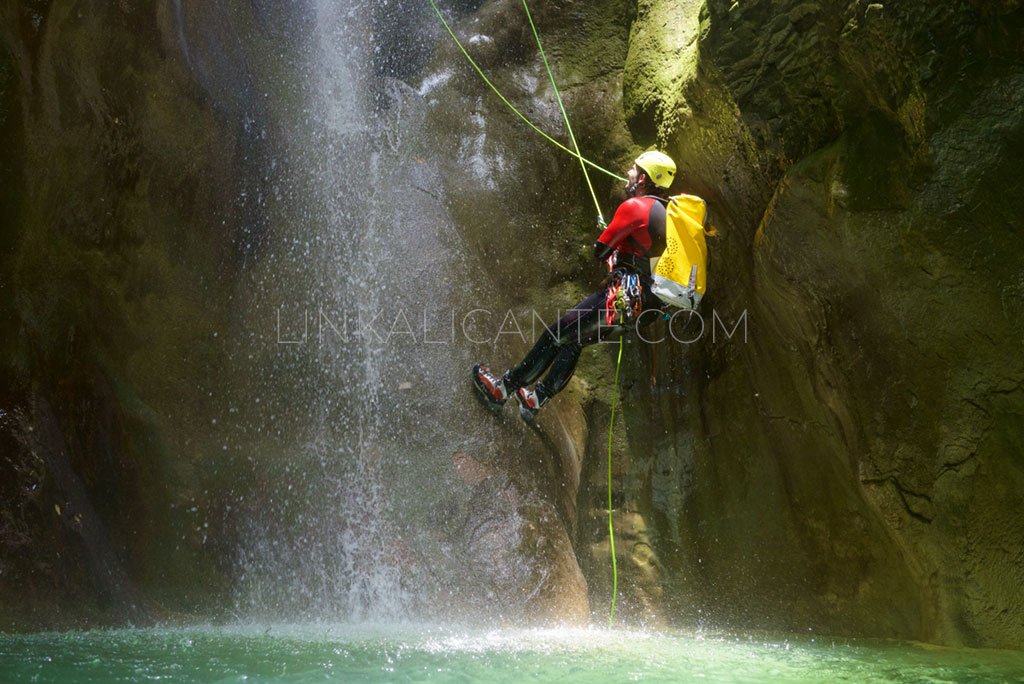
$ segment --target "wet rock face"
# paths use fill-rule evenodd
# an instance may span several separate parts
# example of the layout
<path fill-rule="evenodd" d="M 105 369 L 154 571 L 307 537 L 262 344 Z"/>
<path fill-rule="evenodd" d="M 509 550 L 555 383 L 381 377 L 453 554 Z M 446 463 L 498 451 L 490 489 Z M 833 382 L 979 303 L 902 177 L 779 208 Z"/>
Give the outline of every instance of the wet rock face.
<path fill-rule="evenodd" d="M 4 502 L 0 538 L 0 600 L 8 607 L 2 627 L 38 624 L 61 627 L 130 620 L 138 625 L 163 609 L 177 610 L 208 601 L 218 581 L 197 533 L 184 519 L 180 505 L 205 489 L 188 458 L 172 458 L 206 409 L 197 387 L 216 378 L 206 363 L 222 352 L 209 336 L 219 326 L 245 244 L 257 244 L 260 221 L 251 203 L 239 202 L 263 157 L 251 127 L 263 118 L 238 52 L 232 52 L 228 18 L 188 2 L 159 3 L 145 8 L 128 3 L 14 2 L 0 10 L 0 120 L 4 141 L 0 314 L 3 318 L 0 410 L 5 451 L 0 468 Z M 210 51 L 209 31 L 219 26 L 226 48 Z M 159 594 L 162 607 L 154 610 L 147 598 Z"/>
<path fill-rule="evenodd" d="M 479 596 L 459 597 L 481 607 L 497 608 L 499 621 L 507 623 L 558 623 L 585 624 L 588 618 L 587 585 L 576 561 L 564 518 L 550 501 L 530 493 L 506 478 L 492 476 L 474 488 L 461 533 L 462 549 L 466 553 L 467 569 L 485 580 L 475 585 Z M 467 617 L 480 619 L 481 615 Z"/>
<path fill-rule="evenodd" d="M 691 386 L 701 423 L 695 427 L 692 480 L 681 479 L 683 514 L 668 516 L 661 548 L 675 538 L 693 546 L 676 572 L 698 578 L 707 595 L 717 597 L 719 618 L 911 637 L 943 642 L 1020 647 L 1020 603 L 1010 588 L 1020 583 L 1020 544 L 1007 544 L 1007 534 L 1021 539 L 1020 464 L 1015 443 L 1021 400 L 1021 308 L 1015 264 L 1020 257 L 1017 180 L 1007 164 L 1023 150 L 1019 95 L 1024 68 L 1016 41 L 1024 16 L 1009 5 L 853 2 L 849 4 L 708 2 L 699 54 L 703 72 L 687 89 L 698 106 L 678 143 L 682 162 L 708 174 L 692 180 L 709 191 L 724 237 L 714 246 L 712 308 L 749 314 L 750 341 L 707 347 L 700 362 L 710 377 Z M 731 104 L 734 147 L 690 150 L 685 135 L 722 100 Z M 642 500 L 661 514 L 664 484 Z M 746 157 L 747 169 L 734 171 L 727 159 Z M 789 613 L 790 619 L 759 619 L 759 612 Z M 682 556 L 663 553 L 663 562 L 676 563 Z"/>
<path fill-rule="evenodd" d="M 472 283 L 476 304 L 497 312 L 514 311 L 522 320 L 526 337 L 506 336 L 498 344 L 480 351 L 490 366 L 501 369 L 513 366 L 526 353 L 540 329 L 532 313 L 548 323 L 586 296 L 604 275 L 590 256 L 594 227 L 594 211 L 577 163 L 538 136 L 524 134 L 524 125 L 482 83 L 446 36 L 425 76 L 447 75 L 450 81 L 426 95 L 432 128 L 441 133 L 433 144 L 443 169 L 445 200 L 461 242 L 480 266 L 480 279 Z M 473 550 L 475 571 L 501 600 L 502 615 L 526 621 L 584 622 L 610 594 L 610 583 L 600 592 L 590 586 L 597 574 L 580 569 L 579 550 L 591 548 L 591 502 L 578 499 L 581 460 L 589 459 L 588 421 L 583 408 L 591 403 L 591 390 L 581 376 L 541 416 L 539 430 L 510 430 L 515 439 L 499 438 L 493 476 L 478 484 L 462 530 L 464 548 Z M 622 77 L 616 66 L 626 56 L 628 7 L 623 2 L 600 6 L 576 2 L 530 6 L 583 149 L 613 150 L 601 163 L 618 171 L 630 152 L 619 110 Z M 538 55 L 521 2 L 484 3 L 479 12 L 452 16 L 454 30 L 506 96 L 543 130 L 564 131 L 556 98 Z M 604 207 L 620 182 L 593 173 L 592 180 Z M 520 422 L 512 406 L 501 424 Z"/>
<path fill-rule="evenodd" d="M 621 80 L 622 105 L 593 97 L 595 87 L 567 85 L 570 117 L 586 117 L 590 156 L 627 163 L 631 154 L 656 143 L 675 157 L 682 168 L 675 189 L 705 196 L 722 237 L 713 241 L 705 333 L 695 344 L 628 349 L 623 368 L 621 432 L 614 437 L 613 483 L 622 601 L 640 619 L 882 635 L 979 645 L 1020 647 L 1021 526 L 1019 436 L 1022 331 L 1018 180 L 1012 165 L 1022 152 L 1020 3 L 710 2 L 640 3 L 621 12 L 618 2 L 590 4 L 590 24 L 582 24 L 571 2 L 561 11 L 544 6 L 548 45 L 580 36 L 620 36 L 617 49 L 564 51 L 567 73 L 601 74 L 606 83 Z M 602 351 L 586 350 L 573 387 L 589 421 L 580 482 L 577 554 L 588 580 L 592 609 L 602 611 L 609 584 L 604 451 L 613 365 Z M 564 260 L 540 254 L 538 274 L 551 296 L 563 296 Z M 591 284 L 584 261 L 572 274 L 584 294 Z M 545 216 L 543 204 L 520 194 L 518 204 Z M 497 266 L 492 276 L 515 284 L 518 275 Z M 503 115 L 484 98 L 485 122 Z M 494 252 L 516 255 L 520 242 Z M 581 219 L 577 237 L 589 238 Z"/>
<path fill-rule="evenodd" d="M 269 456 L 259 462 L 226 454 L 230 428 L 213 425 L 227 408 L 225 395 L 253 401 L 232 360 L 236 342 L 257 324 L 236 313 L 260 293 L 253 263 L 272 262 L 266 234 L 270 213 L 287 211 L 272 200 L 284 166 L 279 148 L 302 143 L 305 131 L 275 129 L 274 106 L 309 126 L 300 98 L 284 84 L 297 79 L 289 70 L 297 40 L 281 26 L 305 27 L 312 20 L 305 2 L 287 10 L 260 3 L 215 4 L 172 0 L 146 9 L 123 3 L 23 3 L 4 6 L 0 124 L 17 146 L 3 167 L 3 250 L 0 301 L 5 322 L 0 411 L 0 444 L 12 455 L 0 463 L 0 603 L 12 607 L 0 628 L 61 627 L 147 621 L 173 611 L 215 615 L 232 601 L 239 541 L 260 514 L 283 528 L 279 490 L 291 462 Z M 550 412 L 554 422 L 541 439 L 513 417 L 516 438 L 479 468 L 462 459 L 472 500 L 436 525 L 455 554 L 444 578 L 455 584 L 473 574 L 472 619 L 500 611 L 502 619 L 585 622 L 588 612 L 586 585 L 572 552 L 581 419 L 575 406 Z M 381 79 L 370 95 L 383 108 L 389 88 L 422 66 L 425 32 L 409 45 L 401 43 L 410 25 L 423 20 L 422 4 L 400 3 L 396 23 L 376 36 L 381 47 L 360 77 Z M 254 450 L 268 444 L 264 434 L 299 431 L 315 409 L 283 416 L 271 409 L 253 426 Z M 498 173 L 537 178 L 537 168 L 502 165 L 482 169 L 484 207 L 491 213 L 513 203 L 495 193 Z M 453 178 L 492 160 L 491 150 L 471 147 L 447 154 Z M 301 381 L 299 372 L 270 363 L 272 379 L 260 377 L 260 397 Z M 408 572 L 415 549 L 398 544 L 381 562 Z M 302 524 L 288 541 L 327 564 L 339 562 L 332 549 L 304 548 Z M 482 129 L 482 119 L 453 97 L 459 122 Z M 275 617 L 312 610 L 298 591 Z M 481 228 L 492 223 L 494 215 L 463 207 Z M 526 34 L 518 23 L 499 37 L 503 45 Z M 274 567 L 273 553 L 261 548 L 253 566 Z M 517 58 L 527 89 L 542 81 Z M 472 429 L 491 417 L 461 411 Z M 466 287 L 467 309 L 480 304 L 478 290 Z M 430 613 L 441 615 L 454 601 L 449 593 Z M 538 454 L 529 468 L 518 455 L 530 448 Z M 523 247 L 522 236 L 509 232 L 506 244 Z M 387 15 L 377 6 L 371 16 L 381 26 Z"/>

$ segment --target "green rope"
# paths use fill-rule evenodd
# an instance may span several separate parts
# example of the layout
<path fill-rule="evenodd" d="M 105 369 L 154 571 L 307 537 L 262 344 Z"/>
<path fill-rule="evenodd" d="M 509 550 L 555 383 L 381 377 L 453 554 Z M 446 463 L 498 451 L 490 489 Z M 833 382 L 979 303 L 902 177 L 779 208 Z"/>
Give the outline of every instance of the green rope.
<path fill-rule="evenodd" d="M 548 74 L 575 151 L 569 149 L 542 131 L 528 119 L 500 93 L 468 53 L 438 9 L 434 0 L 430 0 L 431 6 L 462 53 L 484 81 L 504 103 L 530 127 L 554 145 L 578 159 L 597 211 L 599 220 L 604 223 L 600 206 L 586 168 L 587 165 L 620 181 L 628 180 L 603 168 L 584 158 L 581 154 L 554 78 L 542 46 L 540 38 L 525 0 L 523 4 L 541 56 Z M 612 498 L 612 441 L 617 387 L 623 347 L 623 341 L 620 336 L 615 378 L 613 389 L 608 444 L 608 517 L 610 546 L 613 574 L 613 586 L 612 599 L 609 617 L 609 626 L 613 622 L 617 593 L 617 564 L 614 545 Z"/>
<path fill-rule="evenodd" d="M 600 224 L 605 225 L 601 209 L 589 177 L 586 166 L 581 155 L 579 146 L 576 140 L 552 72 L 543 49 L 539 35 L 525 0 L 523 0 L 523 5 L 537 44 L 541 56 L 549 77 L 572 143 L 577 155 L 597 212 Z"/>
<path fill-rule="evenodd" d="M 623 348 L 623 339 L 620 335 L 620 341 L 613 389 L 608 444 L 608 523 L 610 546 L 613 574 L 613 589 L 611 607 L 609 617 L 609 627 L 613 620 L 617 594 L 617 568 L 614 541 L 612 510 L 612 437 L 614 421 L 616 393 Z"/>
<path fill-rule="evenodd" d="M 434 1 L 430 0 L 432 7 L 450 35 L 469 62 L 485 82 L 506 105 L 528 125 L 547 140 L 562 150 L 577 158 L 583 163 L 620 181 L 628 180 L 584 158 L 578 153 L 563 145 L 548 135 L 535 125 L 502 95 L 467 52 L 447 22 L 441 14 Z"/>
<path fill-rule="evenodd" d="M 612 399 L 611 416 L 609 429 L 608 452 L 608 498 L 609 520 L 609 535 L 613 574 L 613 585 L 612 600 L 609 617 L 609 627 L 612 623 L 617 595 L 617 563 L 615 555 L 612 510 L 612 441 L 616 392 L 623 345 L 623 340 L 620 336 L 620 341 Z M 581 167 L 597 211 L 599 221 L 603 226 L 604 222 L 601 209 L 584 163 L 559 91 L 549 64 L 546 58 L 540 38 L 527 4 L 526 0 L 523 0 L 523 5 L 550 80 L 571 140 L 580 161 Z"/>

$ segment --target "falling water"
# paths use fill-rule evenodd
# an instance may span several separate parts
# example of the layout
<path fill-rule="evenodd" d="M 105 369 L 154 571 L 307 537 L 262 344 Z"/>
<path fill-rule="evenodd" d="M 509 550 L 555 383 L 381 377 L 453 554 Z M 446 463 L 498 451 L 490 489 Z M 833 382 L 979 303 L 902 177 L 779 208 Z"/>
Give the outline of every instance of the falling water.
<path fill-rule="evenodd" d="M 260 310 L 246 314 L 265 321 L 268 300 L 280 321 L 273 360 L 295 384 L 276 401 L 301 436 L 286 452 L 265 451 L 257 478 L 277 480 L 261 489 L 264 499 L 244 529 L 239 563 L 242 588 L 238 611 L 243 615 L 335 620 L 388 620 L 413 617 L 434 605 L 441 591 L 450 596 L 462 570 L 448 566 L 445 506 L 452 506 L 451 462 L 438 458 L 439 445 L 452 450 L 472 439 L 453 428 L 433 399 L 452 393 L 453 377 L 464 375 L 470 359 L 450 345 L 451 282 L 467 271 L 466 258 L 445 232 L 451 224 L 443 205 L 437 170 L 429 160 L 431 137 L 424 129 L 425 102 L 417 88 L 396 79 L 373 75 L 374 12 L 362 4 L 321 1 L 315 5 L 314 28 L 303 47 L 302 116 L 291 132 L 291 166 L 302 169 L 294 194 L 303 198 L 277 229 L 278 248 L 258 283 Z"/>

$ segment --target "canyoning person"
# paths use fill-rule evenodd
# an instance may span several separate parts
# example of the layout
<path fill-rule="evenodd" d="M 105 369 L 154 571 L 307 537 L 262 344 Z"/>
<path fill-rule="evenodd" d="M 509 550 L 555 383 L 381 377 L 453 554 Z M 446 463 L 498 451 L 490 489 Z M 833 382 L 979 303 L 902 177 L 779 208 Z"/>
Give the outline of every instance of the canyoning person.
<path fill-rule="evenodd" d="M 675 175 L 676 165 L 665 153 L 650 150 L 639 156 L 627 174 L 626 191 L 629 197 L 616 211 L 610 224 L 603 229 L 594 246 L 594 258 L 608 262 L 610 271 L 600 288 L 562 316 L 554 327 L 546 328 L 522 362 L 497 377 L 483 363 L 473 368 L 473 382 L 483 400 L 494 410 L 498 410 L 512 393 L 516 395 L 524 421 L 532 422 L 541 408 L 569 383 L 583 347 L 614 338 L 636 323 L 644 310 L 659 307 L 659 301 L 650 291 L 652 264 L 665 249 L 666 197 Z"/>

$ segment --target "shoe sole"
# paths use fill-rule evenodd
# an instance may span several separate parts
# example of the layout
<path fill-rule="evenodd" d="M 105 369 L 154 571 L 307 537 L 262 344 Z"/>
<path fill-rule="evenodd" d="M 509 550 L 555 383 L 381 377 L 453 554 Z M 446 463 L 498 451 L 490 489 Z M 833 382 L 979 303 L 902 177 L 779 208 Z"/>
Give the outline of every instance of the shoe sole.
<path fill-rule="evenodd" d="M 499 412 L 505 403 L 495 401 L 490 391 L 479 378 L 478 372 L 483 364 L 477 364 L 473 369 L 472 374 L 472 378 L 474 386 L 481 401 L 486 405 L 488 409 L 495 413 Z"/>
<path fill-rule="evenodd" d="M 518 391 L 515 394 L 517 401 L 519 404 L 519 413 L 521 418 L 526 422 L 532 424 L 535 422 L 536 415 L 539 411 L 527 407 L 523 401 Z"/>

